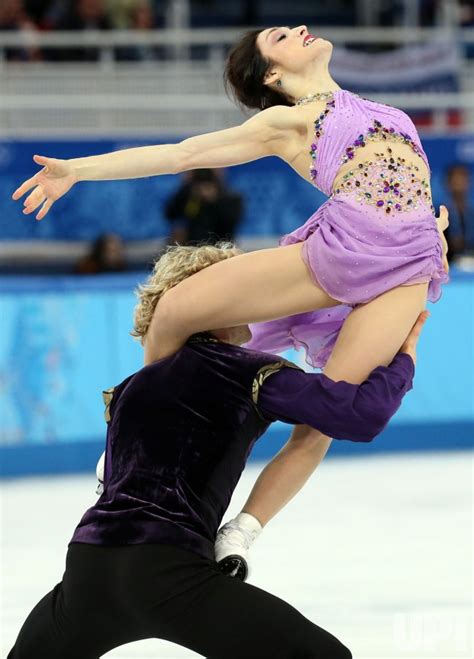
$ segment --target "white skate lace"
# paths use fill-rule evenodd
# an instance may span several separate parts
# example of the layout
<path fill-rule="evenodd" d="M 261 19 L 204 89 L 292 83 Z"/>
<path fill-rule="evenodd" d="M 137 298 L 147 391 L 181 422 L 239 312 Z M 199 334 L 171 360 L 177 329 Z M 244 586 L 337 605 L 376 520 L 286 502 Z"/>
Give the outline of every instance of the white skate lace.
<path fill-rule="evenodd" d="M 224 544 L 226 556 L 234 553 L 241 555 L 247 552 L 258 534 L 258 532 L 256 531 L 245 529 L 232 522 L 229 522 L 220 529 L 216 543 L 216 544 L 222 552 Z"/>

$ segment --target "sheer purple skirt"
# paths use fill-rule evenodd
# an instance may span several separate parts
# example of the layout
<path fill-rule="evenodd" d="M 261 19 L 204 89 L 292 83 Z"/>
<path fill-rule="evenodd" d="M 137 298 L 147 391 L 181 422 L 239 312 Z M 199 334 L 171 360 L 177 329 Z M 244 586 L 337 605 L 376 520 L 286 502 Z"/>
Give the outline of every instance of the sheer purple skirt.
<path fill-rule="evenodd" d="M 356 305 L 366 303 L 385 292 L 398 286 L 429 282 L 428 301 L 435 302 L 441 297 L 441 285 L 450 280 L 442 265 L 442 248 L 433 211 L 424 203 L 415 210 L 405 211 L 389 216 L 380 209 L 357 200 L 354 194 L 346 193 L 330 197 L 300 228 L 280 238 L 280 246 L 303 242 L 302 256 L 315 283 L 342 304 L 336 306 L 251 325 L 252 339 L 244 346 L 252 349 L 271 352 L 280 352 L 290 348 L 304 348 L 307 363 L 314 367 L 323 367 L 329 358 L 345 319 Z"/>

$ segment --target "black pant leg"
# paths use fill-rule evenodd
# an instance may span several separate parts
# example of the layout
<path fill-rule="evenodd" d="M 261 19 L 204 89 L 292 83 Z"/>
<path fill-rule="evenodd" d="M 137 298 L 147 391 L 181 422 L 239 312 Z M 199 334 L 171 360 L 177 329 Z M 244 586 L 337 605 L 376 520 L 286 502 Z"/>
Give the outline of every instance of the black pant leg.
<path fill-rule="evenodd" d="M 147 635 L 157 636 L 186 647 L 210 659 L 351 659 L 351 652 L 335 637 L 306 618 L 290 604 L 259 588 L 224 575 L 218 569 L 214 562 L 203 559 L 196 572 L 195 579 L 189 579 L 190 587 L 179 595 L 167 601 L 167 611 L 164 617 L 160 606 L 148 608 L 144 613 Z M 153 589 L 153 579 L 149 583 Z"/>
<path fill-rule="evenodd" d="M 22 625 L 14 646 L 6 659 L 97 659 L 114 648 L 144 638 L 138 625 L 123 609 L 120 599 L 116 594 L 117 580 L 112 576 L 116 571 L 117 558 L 121 555 L 121 549 L 86 545 L 76 545 L 74 550 L 68 552 L 63 580 L 59 583 L 36 604 Z"/>
<path fill-rule="evenodd" d="M 215 562 L 173 546 L 151 545 L 113 547 L 73 544 L 69 548 L 63 580 L 35 606 L 22 627 L 8 659 L 66 659 L 97 659 L 115 647 L 146 638 L 161 638 L 191 649 L 209 659 L 351 659 L 351 652 L 333 636 L 307 619 L 292 606 L 265 591 L 221 574 Z"/>
<path fill-rule="evenodd" d="M 59 583 L 37 603 L 27 617 L 20 630 L 14 646 L 9 653 L 7 659 L 32 659 L 41 656 L 56 659 L 64 656 L 64 648 L 61 639 L 65 630 L 61 626 L 57 618 L 58 600 L 61 593 L 62 583 Z M 77 657 L 82 656 L 83 659 L 98 659 L 99 654 L 84 654 L 83 649 L 78 646 L 77 651 L 83 654 L 67 655 Z"/>

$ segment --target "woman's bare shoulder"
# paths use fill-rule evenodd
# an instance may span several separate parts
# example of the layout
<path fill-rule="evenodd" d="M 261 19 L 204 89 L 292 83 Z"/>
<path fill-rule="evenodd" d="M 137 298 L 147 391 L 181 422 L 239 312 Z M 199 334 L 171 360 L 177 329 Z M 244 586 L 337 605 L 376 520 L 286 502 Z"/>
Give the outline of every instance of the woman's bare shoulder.
<path fill-rule="evenodd" d="M 259 113 L 260 121 L 266 125 L 274 129 L 285 130 L 295 130 L 299 132 L 305 131 L 307 122 L 305 116 L 294 106 L 277 105 L 264 110 Z"/>

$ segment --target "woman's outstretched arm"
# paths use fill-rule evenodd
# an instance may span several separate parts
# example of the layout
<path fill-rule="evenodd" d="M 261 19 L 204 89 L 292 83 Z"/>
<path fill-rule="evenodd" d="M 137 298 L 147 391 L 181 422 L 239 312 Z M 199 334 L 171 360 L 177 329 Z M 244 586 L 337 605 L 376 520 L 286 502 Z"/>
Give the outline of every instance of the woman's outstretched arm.
<path fill-rule="evenodd" d="M 254 116 L 239 126 L 189 138 L 180 143 L 139 147 L 88 157 L 64 160 L 35 155 L 33 160 L 44 168 L 21 185 L 13 194 L 13 199 L 18 200 L 28 191 L 33 190 L 25 201 L 24 214 L 30 214 L 43 204 L 37 219 L 43 219 L 55 201 L 65 194 L 75 183 L 82 181 L 126 179 L 178 173 L 199 168 L 210 168 L 231 166 L 278 154 L 284 157 L 291 152 L 292 137 L 305 127 L 290 107 L 274 106 Z"/>
<path fill-rule="evenodd" d="M 167 174 L 174 174 L 198 168 L 217 168 L 240 164 L 258 159 L 275 153 L 277 143 L 291 126 L 294 114 L 288 107 L 275 107 L 254 116 L 239 126 L 191 137 L 178 143 L 133 148 L 97 156 L 74 159 L 70 161 L 74 167 L 79 180 L 97 180 L 135 178 Z"/>

